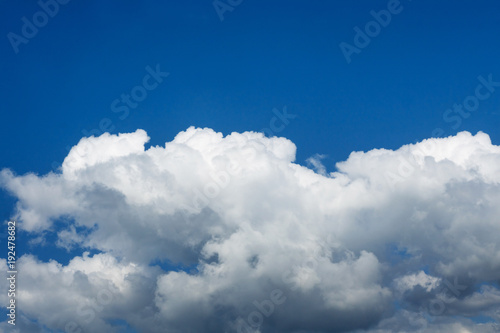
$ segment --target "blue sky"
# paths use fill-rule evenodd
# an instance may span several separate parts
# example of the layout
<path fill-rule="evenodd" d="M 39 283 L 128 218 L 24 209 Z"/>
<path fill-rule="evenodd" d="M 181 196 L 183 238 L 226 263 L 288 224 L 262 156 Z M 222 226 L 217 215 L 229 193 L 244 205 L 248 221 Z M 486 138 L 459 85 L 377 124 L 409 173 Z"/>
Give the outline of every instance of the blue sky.
<path fill-rule="evenodd" d="M 150 133 L 152 144 L 161 144 L 191 125 L 209 127 L 227 134 L 233 131 L 258 130 L 269 126 L 273 108 L 287 107 L 289 112 L 299 116 L 281 133 L 298 145 L 298 163 L 314 153 L 329 154 L 329 168 L 336 161 L 345 159 L 351 151 L 383 147 L 392 148 L 429 137 L 434 128 L 442 126 L 448 136 L 460 130 L 485 131 L 497 142 L 499 122 L 498 111 L 500 95 L 496 94 L 482 103 L 476 113 L 455 130 L 441 118 L 445 110 L 472 93 L 477 83 L 476 76 L 492 74 L 495 81 L 500 79 L 497 3 L 493 1 L 460 2 L 421 1 L 401 2 L 403 9 L 348 65 L 339 47 L 340 42 L 353 43 L 355 25 L 362 27 L 372 19 L 369 12 L 387 8 L 387 1 L 362 1 L 353 6 L 349 1 L 327 2 L 287 1 L 270 5 L 263 1 L 244 1 L 220 21 L 211 2 L 185 1 L 172 4 L 114 2 L 106 3 L 73 1 L 61 6 L 58 13 L 26 44 L 20 44 L 17 55 L 6 37 L 1 45 L 2 103 L 5 124 L 2 134 L 2 165 L 23 173 L 29 171 L 48 172 L 53 161 L 61 162 L 67 152 L 64 147 L 76 144 L 82 135 L 81 130 L 96 128 L 103 117 L 113 120 L 115 134 L 142 128 Z M 141 82 L 147 66 L 157 65 L 171 75 L 156 89 L 123 122 L 111 111 L 110 102 Z M 3 2 L 1 26 L 5 36 L 8 32 L 21 33 L 22 16 L 30 17 L 40 9 L 34 0 L 15 3 Z"/>
<path fill-rule="evenodd" d="M 346 160 L 351 152 L 379 148 L 394 149 L 432 137 L 437 128 L 444 138 L 463 131 L 487 133 L 497 146 L 500 142 L 500 87 L 488 91 L 483 79 L 500 82 L 499 4 L 495 1 L 451 1 L 401 0 L 397 14 L 392 14 L 390 22 L 371 38 L 369 43 L 347 61 L 339 45 L 343 43 L 355 44 L 356 26 L 362 30 L 374 18 L 370 11 L 387 10 L 389 1 L 277 1 L 243 0 L 219 16 L 212 1 L 140 2 L 124 1 L 72 1 L 58 5 L 57 12 L 25 43 L 13 45 L 8 33 L 22 35 L 25 16 L 31 23 L 42 7 L 35 1 L 4 1 L 0 2 L 1 59 L 0 104 L 2 119 L 0 167 L 21 175 L 31 172 L 41 176 L 55 170 L 87 131 L 98 130 L 103 121 L 111 134 L 130 133 L 143 128 L 151 138 L 146 147 L 164 144 L 189 127 L 207 127 L 227 135 L 233 132 L 258 131 L 270 127 L 278 111 L 290 113 L 289 123 L 272 133 L 290 140 L 297 146 L 296 163 L 307 166 L 306 159 L 317 154 L 325 155 L 322 161 L 328 172 L 336 171 L 335 164 Z M 49 244 L 32 248 L 26 243 L 40 235 L 26 233 L 19 253 L 36 251 L 42 260 L 55 259 L 65 264 L 85 250 L 77 247 L 70 252 L 54 245 L 57 235 L 49 230 L 43 233 Z M 451 112 L 444 119 L 448 110 L 473 95 L 482 83 L 481 91 L 488 95 L 467 118 Z M 148 93 L 126 116 L 112 107 L 114 101 L 134 90 Z M 15 214 L 16 198 L 3 188 L 0 193 L 0 218 L 5 221 Z M 144 91 L 144 78 L 154 70 L 166 73 L 155 83 L 154 78 L 148 79 L 152 89 Z M 92 254 L 103 249 L 91 249 Z"/>

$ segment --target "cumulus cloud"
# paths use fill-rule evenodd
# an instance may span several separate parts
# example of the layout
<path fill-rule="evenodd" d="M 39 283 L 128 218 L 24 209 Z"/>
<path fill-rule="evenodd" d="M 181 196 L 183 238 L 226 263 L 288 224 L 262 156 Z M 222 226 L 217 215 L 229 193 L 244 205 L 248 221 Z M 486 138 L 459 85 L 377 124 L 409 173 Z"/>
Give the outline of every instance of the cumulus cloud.
<path fill-rule="evenodd" d="M 412 274 L 404 276 L 400 278 L 395 279 L 396 287 L 399 291 L 403 292 L 408 290 L 412 290 L 415 286 L 419 286 L 423 288 L 428 292 L 429 292 L 437 287 L 440 280 L 439 278 L 430 276 L 421 270 L 418 274 Z"/>
<path fill-rule="evenodd" d="M 497 240 L 500 229 L 500 147 L 493 145 L 487 134 L 463 132 L 449 138 L 429 139 L 394 150 L 376 149 L 366 152 L 353 152 L 346 161 L 337 163 L 335 172 L 327 173 L 319 154 L 309 160 L 317 172 L 295 163 L 296 145 L 286 139 L 249 132 L 228 135 L 191 127 L 163 146 L 144 148 L 150 137 L 142 129 L 132 133 L 84 138 L 65 157 L 60 173 L 15 175 L 11 170 L 0 171 L 0 184 L 18 199 L 15 216 L 21 228 L 35 237 L 49 233 L 57 234 L 57 245 L 66 248 L 92 248 L 102 253 L 92 256 L 85 254 L 65 266 L 54 261 L 41 262 L 31 255 L 20 258 L 20 299 L 23 315 L 51 330 L 65 330 L 69 322 L 92 332 L 119 331 L 119 318 L 141 332 L 394 332 L 494 331 L 499 302 L 500 246 Z M 480 324 L 473 318 L 483 312 L 491 321 Z M 46 296 L 54 301 L 53 309 L 41 307 Z M 156 263 L 163 263 L 180 268 L 160 270 Z"/>
<path fill-rule="evenodd" d="M 151 315 L 152 311 L 150 299 L 154 296 L 155 280 L 158 273 L 158 268 L 145 267 L 132 263 L 119 262 L 116 258 L 107 254 L 97 254 L 90 258 L 87 251 L 80 257 L 75 257 L 65 266 L 52 260 L 48 262 L 41 262 L 31 255 L 24 255 L 17 262 L 18 277 L 17 286 L 17 291 L 18 308 L 24 316 L 35 320 L 51 331 L 57 330 L 71 332 L 83 331 L 96 332 L 113 332 L 117 330 L 109 322 L 114 319 L 122 319 L 121 315 L 127 312 L 127 320 L 133 321 L 142 321 Z M 16 326 L 23 332 L 37 332 L 41 329 L 28 320 L 17 320 Z"/>

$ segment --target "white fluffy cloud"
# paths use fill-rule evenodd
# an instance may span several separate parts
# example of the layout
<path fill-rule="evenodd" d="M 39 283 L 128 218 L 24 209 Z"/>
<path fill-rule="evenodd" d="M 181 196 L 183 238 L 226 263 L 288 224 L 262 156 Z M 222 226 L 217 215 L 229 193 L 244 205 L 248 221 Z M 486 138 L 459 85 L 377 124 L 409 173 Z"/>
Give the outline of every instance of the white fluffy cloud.
<path fill-rule="evenodd" d="M 436 277 L 429 276 L 425 272 L 421 271 L 417 274 L 411 274 L 395 279 L 396 287 L 400 292 L 404 292 L 408 290 L 412 290 L 415 286 L 419 286 L 423 288 L 428 292 L 434 289 L 439 285 L 440 279 Z"/>
<path fill-rule="evenodd" d="M 90 248 L 102 251 L 99 255 L 76 257 L 66 266 L 26 256 L 20 260 L 20 299 L 23 315 L 51 330 L 64 330 L 69 321 L 92 332 L 119 331 L 119 318 L 141 332 L 284 332 L 415 331 L 422 332 L 494 330 L 493 323 L 477 324 L 473 318 L 483 313 L 493 320 L 498 320 L 499 292 L 494 283 L 500 281 L 500 222 L 500 151 L 483 132 L 474 135 L 464 132 L 444 139 L 431 139 L 394 150 L 377 149 L 367 152 L 353 152 L 346 161 L 337 164 L 337 171 L 328 174 L 317 157 L 310 160 L 318 172 L 294 163 L 296 147 L 290 140 L 249 132 L 224 136 L 209 129 L 189 128 L 161 147 L 143 148 L 149 138 L 143 130 L 125 134 L 84 138 L 68 153 L 60 173 L 16 175 L 8 169 L 0 172 L 0 184 L 18 198 L 16 217 L 21 228 L 35 235 L 56 232 L 60 247 Z M 197 269 L 168 271 L 149 265 L 159 260 Z M 113 296 L 89 315 L 81 307 L 105 296 L 107 289 Z M 42 307 L 47 296 L 54 301 L 51 309 Z M 463 316 L 463 321 L 457 323 L 453 316 Z"/>

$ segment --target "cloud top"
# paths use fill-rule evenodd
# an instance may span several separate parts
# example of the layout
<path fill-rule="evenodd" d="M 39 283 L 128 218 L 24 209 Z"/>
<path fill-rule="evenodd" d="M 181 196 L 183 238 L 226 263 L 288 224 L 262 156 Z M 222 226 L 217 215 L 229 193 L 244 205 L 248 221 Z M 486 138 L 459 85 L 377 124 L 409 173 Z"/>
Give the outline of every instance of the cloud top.
<path fill-rule="evenodd" d="M 20 294 L 27 322 L 35 320 L 53 330 L 64 330 L 68 322 L 97 332 L 120 330 L 113 322 L 121 318 L 141 332 L 340 332 L 359 331 L 388 332 L 396 330 L 427 332 L 474 330 L 479 324 L 470 318 L 484 313 L 493 321 L 481 324 L 482 331 L 494 330 L 493 320 L 498 320 L 499 292 L 494 283 L 500 279 L 500 246 L 498 242 L 500 206 L 500 147 L 492 144 L 487 134 L 462 132 L 454 136 L 406 145 L 396 150 L 376 149 L 366 152 L 354 152 L 328 174 L 319 154 L 309 160 L 317 172 L 295 163 L 296 146 L 289 140 L 251 132 L 223 135 L 212 130 L 190 127 L 162 146 L 144 148 L 150 138 L 144 130 L 123 134 L 84 138 L 68 153 L 60 173 L 15 175 L 11 170 L 1 170 L 0 183 L 18 199 L 16 214 L 20 227 L 34 235 L 57 232 L 60 247 L 100 250 L 100 255 L 75 257 L 66 267 L 54 261 L 44 263 L 29 255 L 20 259 L 21 283 L 31 286 Z M 49 311 L 40 306 L 42 299 L 57 287 L 57 301 Z M 170 265 L 171 270 L 154 266 L 158 261 Z M 437 303 L 445 306 L 437 315 Z"/>

